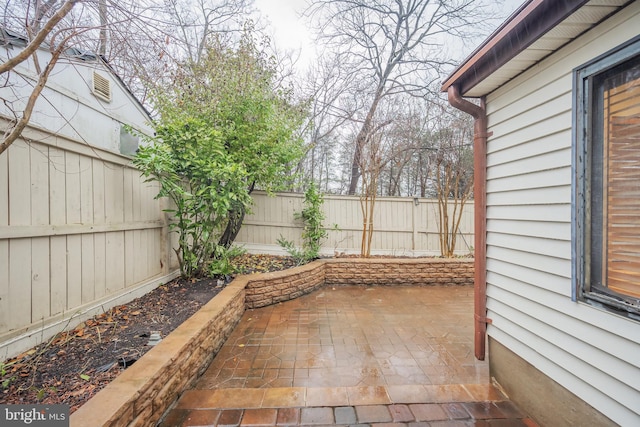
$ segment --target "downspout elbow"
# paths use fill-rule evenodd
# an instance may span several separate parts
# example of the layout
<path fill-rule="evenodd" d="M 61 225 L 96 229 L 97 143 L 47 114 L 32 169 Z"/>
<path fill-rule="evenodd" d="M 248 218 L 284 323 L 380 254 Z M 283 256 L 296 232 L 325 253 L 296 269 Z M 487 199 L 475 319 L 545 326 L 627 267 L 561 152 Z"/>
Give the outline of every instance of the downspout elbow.
<path fill-rule="evenodd" d="M 486 147 L 487 139 L 487 118 L 483 100 L 477 105 L 462 98 L 456 85 L 448 86 L 447 92 L 450 105 L 474 117 L 474 253 L 474 326 L 475 334 L 474 338 L 476 359 L 485 360 L 486 327 L 487 323 L 486 312 L 486 159 L 487 151 Z"/>
<path fill-rule="evenodd" d="M 452 85 L 447 89 L 448 100 L 451 106 L 466 113 L 471 115 L 474 119 L 474 143 L 477 138 L 483 138 L 484 145 L 486 146 L 487 130 L 487 122 L 486 111 L 483 104 L 477 105 L 463 98 L 460 94 L 457 86 Z M 474 146 L 474 150 L 478 147 Z M 484 151 L 486 152 L 486 147 Z"/>
<path fill-rule="evenodd" d="M 448 88 L 447 92 L 448 98 L 450 105 L 457 109 L 469 114 L 473 116 L 476 121 L 485 117 L 486 117 L 485 111 L 482 107 L 472 103 L 467 100 L 463 99 L 459 92 L 458 86 L 453 85 Z"/>

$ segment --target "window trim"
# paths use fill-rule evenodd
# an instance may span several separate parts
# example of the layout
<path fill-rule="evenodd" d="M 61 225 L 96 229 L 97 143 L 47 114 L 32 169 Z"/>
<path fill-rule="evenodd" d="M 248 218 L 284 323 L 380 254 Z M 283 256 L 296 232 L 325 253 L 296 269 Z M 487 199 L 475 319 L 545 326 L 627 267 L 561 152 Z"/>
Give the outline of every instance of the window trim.
<path fill-rule="evenodd" d="M 622 315 L 640 320 L 640 301 L 632 297 L 627 298 L 619 297 L 614 294 L 590 289 L 591 262 L 589 257 L 590 233 L 584 232 L 590 217 L 591 174 L 588 148 L 591 144 L 594 113 L 590 107 L 593 103 L 592 82 L 598 77 L 631 59 L 640 55 L 640 35 L 574 69 L 573 74 L 573 93 L 572 154 L 573 158 L 572 167 L 572 260 L 572 300 L 584 302 Z"/>

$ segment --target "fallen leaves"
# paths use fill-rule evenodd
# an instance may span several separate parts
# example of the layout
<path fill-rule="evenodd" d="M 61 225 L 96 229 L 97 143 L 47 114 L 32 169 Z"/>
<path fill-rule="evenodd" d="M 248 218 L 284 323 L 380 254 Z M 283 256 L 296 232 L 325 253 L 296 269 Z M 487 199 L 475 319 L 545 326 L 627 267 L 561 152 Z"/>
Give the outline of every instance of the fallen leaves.
<path fill-rule="evenodd" d="M 237 269 L 239 273 L 244 274 L 278 271 L 283 270 L 297 266 L 297 264 L 293 258 L 288 256 L 278 256 L 257 254 L 244 254 L 233 258 L 232 263 Z"/>

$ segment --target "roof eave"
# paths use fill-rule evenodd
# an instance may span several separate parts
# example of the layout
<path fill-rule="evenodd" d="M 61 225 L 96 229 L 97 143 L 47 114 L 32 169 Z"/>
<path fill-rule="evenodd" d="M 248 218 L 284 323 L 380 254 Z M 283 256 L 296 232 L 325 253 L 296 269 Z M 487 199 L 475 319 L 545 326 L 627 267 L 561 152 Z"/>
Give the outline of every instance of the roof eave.
<path fill-rule="evenodd" d="M 447 77 L 442 86 L 441 91 L 446 92 L 450 86 L 457 85 L 459 92 L 463 95 L 523 51 L 537 40 L 588 2 L 590 0 L 529 0 L 517 10 L 488 38 Z"/>

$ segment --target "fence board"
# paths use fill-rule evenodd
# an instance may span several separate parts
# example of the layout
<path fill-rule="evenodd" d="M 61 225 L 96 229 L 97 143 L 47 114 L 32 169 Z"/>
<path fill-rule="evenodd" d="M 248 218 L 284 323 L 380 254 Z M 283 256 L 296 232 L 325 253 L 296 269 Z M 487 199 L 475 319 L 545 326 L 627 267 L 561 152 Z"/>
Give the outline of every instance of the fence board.
<path fill-rule="evenodd" d="M 31 221 L 31 225 L 45 225 L 49 224 L 49 172 L 48 149 L 46 145 L 35 143 L 30 143 L 30 186 L 31 210 L 30 215 Z"/>
<path fill-rule="evenodd" d="M 66 151 L 65 156 L 65 171 L 66 203 L 66 224 L 81 224 L 81 204 L 80 165 L 80 155 Z"/>
<path fill-rule="evenodd" d="M 9 319 L 8 324 L 10 328 L 17 327 L 31 323 L 31 239 L 17 239 L 10 241 L 9 248 L 9 308 Z"/>
<path fill-rule="evenodd" d="M 124 246 L 125 242 L 125 232 L 111 232 L 106 234 L 106 263 L 108 267 L 107 270 L 107 294 L 114 293 L 125 288 L 125 265 L 124 260 L 126 255 Z"/>
<path fill-rule="evenodd" d="M 95 249 L 94 258 L 94 294 L 96 299 L 100 299 L 106 295 L 106 270 L 107 266 L 106 261 L 106 244 L 105 233 L 96 233 L 94 236 L 94 251 Z"/>
<path fill-rule="evenodd" d="M 31 322 L 38 322 L 50 317 L 50 296 L 49 285 L 50 281 L 49 260 L 50 250 L 48 238 L 35 238 L 31 240 L 32 244 L 31 253 L 31 281 L 30 285 L 31 293 Z"/>
<path fill-rule="evenodd" d="M 144 219 L 148 219 L 150 216 L 147 208 L 147 203 L 143 202 L 149 199 L 150 194 L 141 186 L 145 185 L 141 182 L 140 173 L 136 170 L 132 169 L 128 170 L 131 181 L 131 198 L 137 202 L 131 204 L 131 210 L 130 214 L 133 221 L 140 221 Z"/>
<path fill-rule="evenodd" d="M 82 303 L 82 241 L 80 235 L 67 235 L 67 291 L 67 309 L 72 309 L 75 307 L 79 307 Z"/>
<path fill-rule="evenodd" d="M 135 251 L 135 239 L 134 237 L 135 231 L 126 231 L 124 234 L 124 253 L 127 260 L 131 260 L 133 261 L 132 257 Z M 135 262 L 127 262 L 124 266 L 124 280 L 125 286 L 130 284 L 135 283 L 136 271 L 137 267 Z"/>
<path fill-rule="evenodd" d="M 65 151 L 61 149 L 53 147 L 49 147 L 49 194 L 48 199 L 50 212 L 49 215 L 51 224 L 66 224 L 66 170 Z"/>
<path fill-rule="evenodd" d="M 93 223 L 94 210 L 93 203 L 93 173 L 92 166 L 93 162 L 92 159 L 85 157 L 80 157 L 79 162 L 80 193 L 81 209 L 81 222 L 84 224 L 89 224 Z"/>
<path fill-rule="evenodd" d="M 50 239 L 50 309 L 51 315 L 58 315 L 67 309 L 67 236 L 52 236 Z"/>
<path fill-rule="evenodd" d="M 9 209 L 9 225 L 30 225 L 31 219 L 31 198 L 24 196 L 30 194 L 30 158 L 28 145 L 23 140 L 17 140 L 8 148 L 9 170 L 9 199 L 8 203 Z"/>
<path fill-rule="evenodd" d="M 152 245 L 152 251 L 149 251 L 149 255 L 148 264 L 150 266 L 151 270 L 150 274 L 154 275 L 162 273 L 162 261 L 163 257 L 162 250 L 162 232 L 158 230 L 148 230 L 147 232 L 151 234 L 153 240 Z"/>
<path fill-rule="evenodd" d="M 93 301 L 95 298 L 95 259 L 94 238 L 93 234 L 81 235 L 82 260 L 81 273 L 82 280 L 81 285 L 81 299 L 83 304 Z"/>
<path fill-rule="evenodd" d="M 133 259 L 137 262 L 133 262 L 133 281 L 127 283 L 135 283 L 139 281 L 143 275 L 143 267 L 141 264 L 140 256 L 143 250 L 142 247 L 142 231 L 136 230 L 128 233 L 132 238 L 133 244 L 131 250 L 127 250 L 128 259 Z"/>
<path fill-rule="evenodd" d="M 0 330 L 6 330 L 10 327 L 11 303 L 9 299 L 10 293 L 9 287 L 10 283 L 9 278 L 9 240 L 0 240 Z M 0 352 L 0 359 L 3 359 L 3 356 Z"/>
<path fill-rule="evenodd" d="M 0 226 L 5 226 L 9 224 L 9 175 L 8 158 L 8 154 L 0 157 Z"/>
<path fill-rule="evenodd" d="M 93 224 L 106 224 L 105 201 L 105 186 L 104 165 L 103 161 L 96 159 L 92 159 L 93 201 Z"/>
<path fill-rule="evenodd" d="M 134 202 L 134 192 L 133 171 L 126 168 L 123 172 L 123 198 L 124 220 L 126 222 L 131 222 L 135 220 L 134 211 L 134 206 L 140 204 Z"/>
<path fill-rule="evenodd" d="M 105 173 L 105 214 L 107 223 L 124 222 L 124 205 L 123 190 L 124 184 L 123 167 L 115 164 L 105 164 L 104 175 Z"/>

